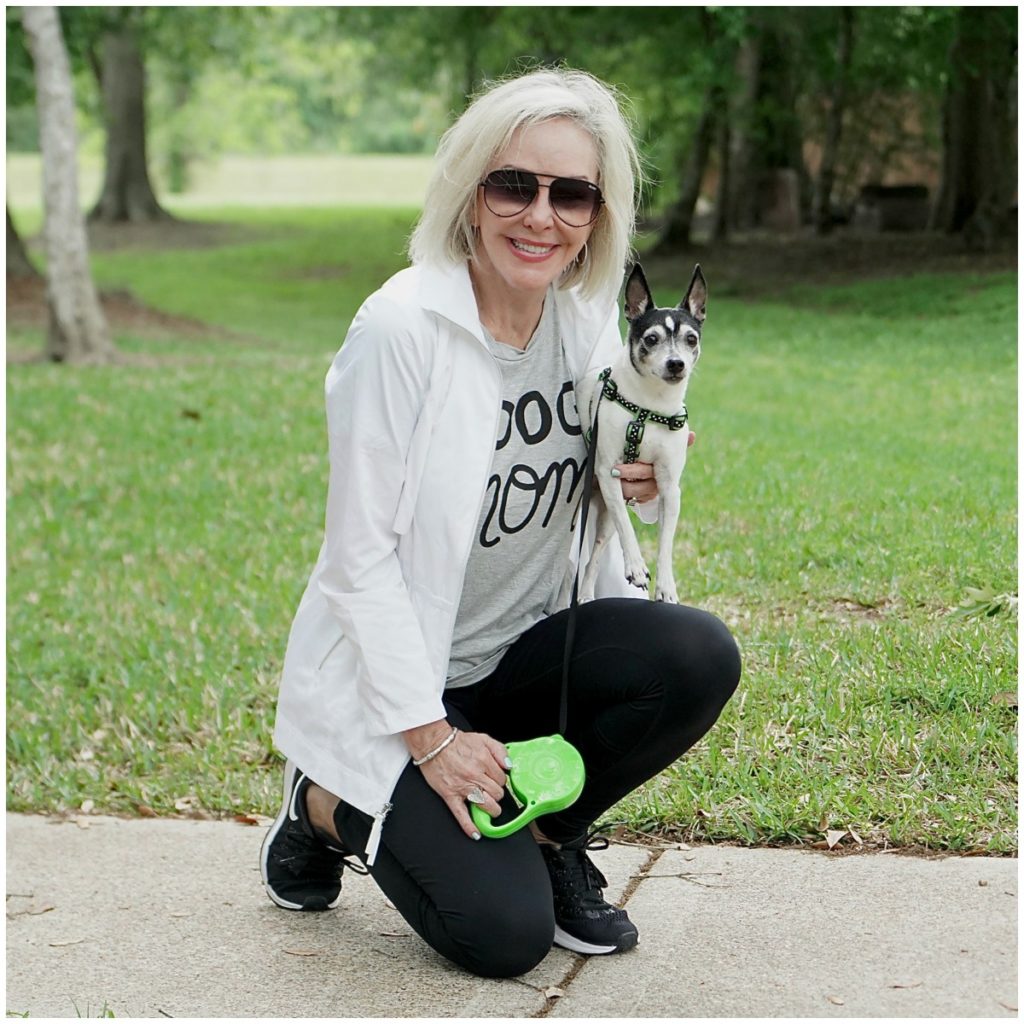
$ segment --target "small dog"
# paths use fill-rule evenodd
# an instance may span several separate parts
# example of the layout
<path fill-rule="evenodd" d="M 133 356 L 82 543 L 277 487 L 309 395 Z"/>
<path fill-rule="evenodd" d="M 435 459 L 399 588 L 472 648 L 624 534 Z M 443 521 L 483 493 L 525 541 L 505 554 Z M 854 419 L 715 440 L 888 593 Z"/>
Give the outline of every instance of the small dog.
<path fill-rule="evenodd" d="M 623 548 L 626 580 L 647 592 L 650 578 L 626 509 L 619 480 L 609 473 L 615 464 L 639 461 L 653 464 L 659 497 L 659 530 L 655 600 L 678 603 L 673 567 L 673 541 L 680 510 L 680 477 L 686 461 L 689 433 L 684 402 L 687 386 L 700 353 L 701 332 L 706 313 L 707 286 L 699 264 L 695 268 L 687 292 L 677 308 L 656 308 L 639 262 L 633 269 L 626 284 L 624 308 L 630 330 L 621 357 L 597 379 L 581 385 L 580 410 L 587 410 L 586 423 L 592 423 L 596 407 L 599 425 L 594 468 L 599 486 L 593 497 L 597 530 L 594 550 L 580 589 L 580 601 L 593 600 L 597 574 L 598 554 L 616 530 Z"/>

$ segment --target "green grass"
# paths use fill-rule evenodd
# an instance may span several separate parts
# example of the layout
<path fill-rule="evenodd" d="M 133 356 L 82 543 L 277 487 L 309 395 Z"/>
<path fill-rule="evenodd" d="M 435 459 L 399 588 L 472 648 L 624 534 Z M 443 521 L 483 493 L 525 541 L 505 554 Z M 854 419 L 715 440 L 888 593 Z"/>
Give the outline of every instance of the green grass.
<path fill-rule="evenodd" d="M 274 206 L 419 206 L 434 162 L 430 156 L 308 154 L 292 156 L 246 156 L 226 154 L 192 163 L 186 192 L 169 195 L 159 167 L 151 167 L 152 182 L 161 200 L 179 212 L 194 211 L 231 204 L 249 207 Z M 42 189 L 42 163 L 39 153 L 8 153 L 6 159 L 8 201 L 19 211 L 39 211 Z M 83 208 L 88 209 L 101 191 L 103 171 L 102 154 L 79 148 L 78 161 L 79 192 Z"/>
<path fill-rule="evenodd" d="M 715 302 L 712 294 L 702 362 L 687 399 L 697 439 L 684 478 L 684 518 L 677 541 L 677 575 L 684 600 L 716 610 L 730 624 L 744 651 L 744 680 L 718 724 L 693 752 L 616 809 L 634 828 L 746 843 L 806 842 L 828 829 L 853 829 L 869 843 L 1005 853 L 1016 849 L 1016 712 L 1001 694 L 1016 690 L 1016 617 L 954 615 L 972 587 L 1016 593 L 1016 275 L 891 279 L 842 288 L 789 290 L 771 303 Z M 108 287 L 128 287 L 153 306 L 240 332 L 229 338 L 118 338 L 135 362 L 102 369 L 25 365 L 8 367 L 8 806 L 20 810 L 95 809 L 130 814 L 143 805 L 163 814 L 198 807 L 213 813 L 274 811 L 279 764 L 270 741 L 277 676 L 292 614 L 319 546 L 326 475 L 322 375 L 357 304 L 384 276 L 398 268 L 411 214 L 398 211 L 218 211 L 209 214 L 237 225 L 229 243 L 215 248 L 97 252 L 96 275 Z M 14 350 L 41 346 L 37 333 L 20 331 L 8 339 Z"/>
<path fill-rule="evenodd" d="M 224 241 L 215 247 L 170 246 L 164 249 L 127 248 L 92 252 L 92 267 L 100 289 L 130 288 L 141 301 L 164 312 L 199 320 L 239 335 L 254 349 L 332 355 L 343 339 L 348 320 L 363 299 L 404 263 L 404 253 L 414 209 L 219 209 L 187 212 L 189 222 L 218 226 Z M 168 228 L 162 229 L 173 241 L 180 229 Z"/>
<path fill-rule="evenodd" d="M 101 287 L 113 287 L 127 280 L 143 302 L 171 313 L 195 318 L 272 343 L 274 350 L 333 354 L 343 338 L 348 319 L 364 298 L 403 263 L 403 253 L 414 211 L 265 210 L 244 212 L 216 211 L 209 216 L 237 226 L 240 238 L 231 244 L 207 249 L 173 249 L 149 253 L 141 261 L 136 250 L 99 254 L 94 258 L 96 278 Z"/>

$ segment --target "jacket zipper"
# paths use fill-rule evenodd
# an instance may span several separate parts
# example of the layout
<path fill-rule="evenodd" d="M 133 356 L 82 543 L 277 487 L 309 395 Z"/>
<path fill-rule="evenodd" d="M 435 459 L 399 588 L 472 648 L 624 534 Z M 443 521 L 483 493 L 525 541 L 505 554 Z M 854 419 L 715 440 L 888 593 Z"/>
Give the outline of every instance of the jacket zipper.
<path fill-rule="evenodd" d="M 366 865 L 370 867 L 374 864 L 380 843 L 383 826 L 386 818 L 393 808 L 393 804 L 390 799 L 402 774 L 409 762 L 408 756 L 404 761 L 399 771 L 394 777 L 388 790 L 389 796 L 373 819 L 373 823 L 365 850 L 366 856 Z"/>
<path fill-rule="evenodd" d="M 366 863 L 368 867 L 374 864 L 380 841 L 384 821 L 394 806 L 390 801 L 386 801 L 379 812 L 373 819 L 373 823 L 366 847 Z"/>

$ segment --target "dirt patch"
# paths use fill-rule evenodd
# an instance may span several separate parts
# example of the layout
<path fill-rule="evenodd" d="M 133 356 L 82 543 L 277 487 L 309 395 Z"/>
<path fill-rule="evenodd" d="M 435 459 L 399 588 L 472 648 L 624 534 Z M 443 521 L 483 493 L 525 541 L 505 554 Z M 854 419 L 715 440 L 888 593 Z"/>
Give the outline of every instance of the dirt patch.
<path fill-rule="evenodd" d="M 194 221 L 170 217 L 153 222 L 112 224 L 93 222 L 86 224 L 90 251 L 110 251 L 126 249 L 197 249 L 245 243 L 274 234 L 275 231 L 252 226 L 217 222 Z M 285 229 L 276 229 L 278 234 Z"/>
<path fill-rule="evenodd" d="M 687 279 L 695 261 L 715 266 L 716 292 L 751 299 L 765 298 L 791 285 L 823 286 L 924 273 L 987 273 L 1017 271 L 1016 241 L 1007 240 L 992 252 L 969 252 L 961 237 L 929 233 L 869 235 L 843 229 L 821 239 L 808 232 L 787 236 L 753 233 L 722 243 L 700 243 L 671 256 L 645 256 L 644 262 L 659 276 Z M 89 240 L 92 250 L 204 248 L 249 242 L 294 233 L 288 226 L 258 227 L 172 218 L 145 224 L 88 224 Z M 251 340 L 242 334 L 150 308 L 126 290 L 102 292 L 101 302 L 113 331 L 157 338 Z M 44 286 L 40 279 L 7 279 L 7 315 L 9 326 L 41 329 L 47 320 Z M 304 269 L 295 276 L 316 279 L 345 277 L 352 268 L 341 264 Z M 866 613 L 852 607 L 838 610 L 857 616 Z"/>
<path fill-rule="evenodd" d="M 632 846 L 662 851 L 673 850 L 689 851 L 711 846 L 742 849 L 771 849 L 790 850 L 834 858 L 874 855 L 908 856 L 925 859 L 984 857 L 1017 858 L 1017 851 L 999 852 L 980 847 L 965 849 L 947 849 L 916 844 L 896 845 L 882 836 L 864 836 L 859 844 L 850 841 L 848 836 L 831 849 L 816 847 L 814 838 L 805 840 L 744 842 L 708 839 L 681 828 L 667 828 L 641 832 L 621 825 L 608 835 L 613 844 Z"/>
<path fill-rule="evenodd" d="M 891 602 L 885 598 L 880 599 L 877 603 L 868 603 L 848 598 L 833 598 L 830 603 L 832 611 L 840 618 L 847 619 L 864 619 L 872 621 L 879 621 L 885 619 L 887 615 L 892 613 Z"/>
<path fill-rule="evenodd" d="M 990 252 L 969 251 L 961 236 L 927 232 L 870 234 L 843 229 L 821 238 L 808 232 L 785 236 L 756 232 L 722 243 L 697 243 L 677 255 L 644 256 L 645 264 L 650 263 L 659 275 L 688 280 L 693 261 L 714 265 L 719 290 L 743 298 L 760 298 L 791 285 L 839 285 L 864 280 L 909 276 L 926 273 L 963 273 L 982 274 L 1017 270 L 1017 239 L 1006 239 Z"/>
<path fill-rule="evenodd" d="M 242 340 L 242 335 L 191 318 L 175 316 L 146 306 L 127 290 L 100 291 L 100 301 L 109 325 L 114 333 L 127 333 L 147 338 L 209 340 Z M 48 313 L 45 291 L 45 281 L 41 278 L 19 278 L 8 276 L 6 282 L 6 312 L 8 328 L 46 329 Z"/>
<path fill-rule="evenodd" d="M 287 227 L 264 227 L 169 218 L 155 222 L 110 224 L 87 223 L 90 251 L 198 249 L 245 243 L 277 237 L 295 230 Z M 198 319 L 178 316 L 149 307 L 126 289 L 101 290 L 100 300 L 109 325 L 114 333 L 126 333 L 145 338 L 190 340 L 249 341 L 261 340 L 242 333 L 208 324 Z M 6 282 L 6 311 L 8 327 L 45 330 L 48 318 L 44 282 L 43 278 L 20 278 L 8 276 Z M 37 236 L 29 240 L 30 249 L 38 250 L 42 240 Z M 340 266 L 334 273 L 342 277 L 350 268 Z M 8 352 L 8 361 L 19 361 L 18 354 Z M 328 268 L 323 268 L 323 276 L 327 276 Z"/>

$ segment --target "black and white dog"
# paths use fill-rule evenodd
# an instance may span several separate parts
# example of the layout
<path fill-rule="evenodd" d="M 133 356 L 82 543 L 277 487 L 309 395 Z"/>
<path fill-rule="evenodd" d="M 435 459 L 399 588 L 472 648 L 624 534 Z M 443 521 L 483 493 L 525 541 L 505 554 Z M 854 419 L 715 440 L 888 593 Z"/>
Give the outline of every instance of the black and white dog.
<path fill-rule="evenodd" d="M 630 327 L 620 359 L 595 380 L 580 383 L 579 407 L 588 425 L 592 423 L 596 409 L 598 420 L 595 473 L 599 486 L 593 497 L 597 529 L 595 547 L 581 585 L 579 600 L 593 600 L 599 553 L 616 530 L 624 552 L 625 576 L 630 583 L 646 592 L 650 578 L 622 497 L 620 481 L 610 475 L 613 465 L 638 461 L 652 463 L 658 488 L 659 531 L 655 599 L 678 604 L 673 567 L 673 541 L 680 510 L 680 477 L 686 462 L 689 432 L 684 397 L 700 351 L 701 332 L 706 312 L 707 286 L 699 264 L 695 268 L 685 296 L 676 308 L 656 308 L 640 264 L 635 264 L 625 287 L 625 315 Z"/>

